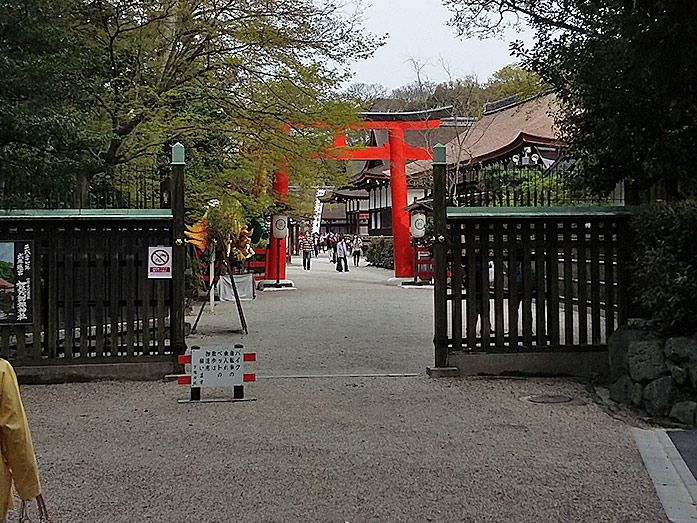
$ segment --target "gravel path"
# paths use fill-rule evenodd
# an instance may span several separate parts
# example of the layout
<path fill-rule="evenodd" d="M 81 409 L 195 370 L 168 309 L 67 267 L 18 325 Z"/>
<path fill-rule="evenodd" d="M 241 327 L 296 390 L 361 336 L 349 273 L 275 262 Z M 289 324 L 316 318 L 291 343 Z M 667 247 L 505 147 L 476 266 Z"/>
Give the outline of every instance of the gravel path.
<path fill-rule="evenodd" d="M 58 522 L 121 523 L 137 521 L 170 522 L 421 522 L 667 522 L 625 422 L 611 418 L 591 400 L 582 384 L 559 379 L 429 379 L 422 374 L 432 359 L 431 292 L 384 286 L 388 271 L 360 268 L 347 274 L 330 274 L 327 260 L 320 260 L 309 274 L 292 267 L 289 273 L 300 289 L 286 292 L 264 292 L 255 302 L 244 304 L 251 330 L 249 337 L 229 332 L 240 325 L 228 303 L 205 315 L 200 337 L 189 342 L 213 347 L 241 341 L 260 356 L 254 370 L 266 378 L 247 386 L 247 394 L 259 398 L 255 402 L 181 405 L 176 402 L 188 389 L 170 382 L 73 384 L 22 387 L 22 394 L 30 419 L 47 498 Z M 420 376 L 401 378 L 273 378 L 269 376 L 348 373 L 415 372 Z M 571 404 L 554 405 L 534 404 L 520 399 L 531 394 L 565 394 L 577 400 Z M 223 392 L 204 390 L 204 396 Z"/>

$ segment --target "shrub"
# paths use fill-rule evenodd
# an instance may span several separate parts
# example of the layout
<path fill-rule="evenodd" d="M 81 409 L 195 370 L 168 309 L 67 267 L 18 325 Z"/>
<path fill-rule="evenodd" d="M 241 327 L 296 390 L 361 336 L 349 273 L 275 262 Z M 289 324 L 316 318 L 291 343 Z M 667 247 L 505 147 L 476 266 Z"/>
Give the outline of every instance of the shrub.
<path fill-rule="evenodd" d="M 394 263 L 393 242 L 391 237 L 372 237 L 365 253 L 365 258 L 368 263 L 374 266 L 390 269 L 394 269 Z"/>
<path fill-rule="evenodd" d="M 697 328 L 697 241 L 694 236 L 697 229 L 697 201 L 689 200 L 681 202 L 655 204 L 638 209 L 632 221 L 632 229 L 636 240 L 634 261 L 631 267 L 632 288 L 639 303 L 645 307 L 654 319 L 658 320 L 665 331 L 672 333 L 694 333 Z"/>

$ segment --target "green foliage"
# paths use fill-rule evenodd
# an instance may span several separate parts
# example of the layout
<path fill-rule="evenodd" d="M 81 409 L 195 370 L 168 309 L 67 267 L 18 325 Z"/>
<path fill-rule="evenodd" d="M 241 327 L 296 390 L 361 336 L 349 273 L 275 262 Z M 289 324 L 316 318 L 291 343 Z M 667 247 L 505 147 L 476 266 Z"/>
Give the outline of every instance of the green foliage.
<path fill-rule="evenodd" d="M 381 41 L 364 34 L 354 17 L 348 16 L 331 1 L 299 0 L 254 0 L 243 2 L 218 2 L 211 0 L 145 0 L 138 2 L 111 0 L 54 2 L 29 0 L 29 5 L 1 3 L 0 7 L 0 169 L 13 169 L 12 178 L 3 175 L 1 190 L 23 200 L 22 206 L 40 206 L 49 193 L 59 189 L 64 195 L 73 191 L 77 179 L 81 199 L 90 180 L 117 178 L 134 169 L 169 163 L 169 145 L 180 140 L 187 148 L 187 207 L 197 209 L 213 195 L 238 200 L 250 216 L 269 208 L 276 198 L 268 187 L 276 168 L 287 164 L 291 185 L 301 187 L 342 180 L 343 172 L 331 163 L 312 159 L 331 142 L 331 126 L 343 127 L 356 121 L 355 107 L 335 93 L 352 60 L 368 57 Z M 11 98 L 17 91 L 24 106 Z M 312 128 L 319 121 L 329 125 L 325 128 Z M 42 187 L 41 180 L 51 180 L 52 186 Z M 289 124 L 299 126 L 288 133 Z"/>
<path fill-rule="evenodd" d="M 4 261 L 0 261 L 0 278 L 1 278 L 10 283 L 14 283 L 15 274 L 14 271 L 14 267 L 11 263 Z"/>
<path fill-rule="evenodd" d="M 372 237 L 368 246 L 365 252 L 365 258 L 368 263 L 374 266 L 390 269 L 394 269 L 394 251 L 392 238 Z"/>
<path fill-rule="evenodd" d="M 611 191 L 619 181 L 628 180 L 643 188 L 663 179 L 675 189 L 673 194 L 694 192 L 694 186 L 689 187 L 693 162 L 692 153 L 697 145 L 697 68 L 693 67 L 697 60 L 697 3 L 680 0 L 652 0 L 630 2 L 623 0 L 586 1 L 486 0 L 445 0 L 454 13 L 451 23 L 464 34 L 486 36 L 497 33 L 507 26 L 525 20 L 535 31 L 533 48 L 527 50 L 520 41 L 513 46 L 525 67 L 536 72 L 555 89 L 561 102 L 558 117 L 563 137 L 571 144 L 571 153 L 584 161 L 583 179 L 586 186 L 602 194 Z"/>
<path fill-rule="evenodd" d="M 88 92 L 90 86 L 88 80 L 94 69 L 94 64 L 75 27 L 77 23 L 73 15 L 81 4 L 72 0 L 57 2 L 50 0 L 27 0 L 23 2 L 0 2 L 0 203 L 13 207 L 32 207 L 44 205 L 47 198 L 68 200 L 75 187 L 75 172 L 80 169 L 82 152 L 101 136 L 99 131 L 90 127 L 89 122 L 94 114 L 93 103 Z"/>
<path fill-rule="evenodd" d="M 516 64 L 505 66 L 505 67 L 495 72 L 487 83 L 485 88 L 491 101 L 505 98 L 511 96 L 516 96 L 519 101 L 527 99 L 543 94 L 548 87 L 539 75 L 523 68 Z"/>
<path fill-rule="evenodd" d="M 697 329 L 697 246 L 693 233 L 697 228 L 697 200 L 689 200 L 681 202 L 657 204 L 639 209 L 632 221 L 632 227 L 635 238 L 635 255 L 631 270 L 633 287 L 640 303 L 661 323 L 664 329 L 670 333 L 694 333 Z"/>
<path fill-rule="evenodd" d="M 545 174 L 542 170 L 532 168 L 506 169 L 496 165 L 483 168 L 477 176 L 482 190 L 491 194 L 490 206 L 508 205 L 508 199 L 517 195 L 525 201 L 530 194 L 530 199 L 537 199 L 549 205 L 570 205 L 587 202 L 584 194 L 572 190 L 572 181 L 566 177 L 566 173 Z"/>

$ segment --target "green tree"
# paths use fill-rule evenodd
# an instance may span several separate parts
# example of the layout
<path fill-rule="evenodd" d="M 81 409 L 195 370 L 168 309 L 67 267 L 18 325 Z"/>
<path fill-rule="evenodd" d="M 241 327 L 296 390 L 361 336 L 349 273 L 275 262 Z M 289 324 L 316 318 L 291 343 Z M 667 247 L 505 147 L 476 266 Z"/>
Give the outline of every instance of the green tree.
<path fill-rule="evenodd" d="M 513 45 L 525 67 L 535 71 L 556 90 L 562 103 L 558 116 L 564 138 L 571 143 L 573 154 L 583 160 L 583 178 L 587 186 L 602 193 L 612 190 L 618 181 L 626 180 L 645 187 L 661 179 L 666 180 L 672 194 L 691 192 L 692 152 L 697 144 L 697 69 L 693 66 L 697 59 L 697 36 L 693 29 L 697 23 L 697 3 L 678 0 L 645 0 L 630 2 L 622 0 L 583 0 L 539 2 L 527 0 L 513 2 L 506 0 L 444 0 L 454 13 L 452 23 L 464 34 L 490 35 L 523 21 L 533 27 L 535 34 L 533 48 L 527 49 L 520 43 Z"/>
<path fill-rule="evenodd" d="M 548 86 L 546 84 L 538 74 L 524 69 L 516 64 L 511 64 L 495 72 L 485 86 L 486 98 L 490 101 L 498 100 L 511 96 L 515 96 L 521 100 L 527 99 L 542 94 Z"/>
<path fill-rule="evenodd" d="M 73 14 L 80 4 L 70 0 L 55 2 L 48 0 L 27 0 L 23 2 L 0 2 L 0 204 L 29 207 L 45 205 L 46 198 L 63 199 L 74 189 L 74 173 L 81 165 L 82 151 L 99 138 L 87 127 L 93 115 L 91 101 L 86 90 L 86 80 L 94 72 L 94 65 L 79 35 L 74 30 L 75 22 Z"/>
<path fill-rule="evenodd" d="M 97 0 L 87 3 L 77 2 L 64 12 L 48 9 L 40 12 L 42 25 L 56 24 L 57 38 L 76 44 L 62 52 L 89 59 L 87 63 L 61 62 L 50 42 L 43 42 L 36 55 L 63 74 L 77 77 L 86 103 L 76 109 L 76 128 L 84 130 L 90 140 L 75 146 L 71 173 L 78 178 L 78 199 L 87 199 L 89 183 L 95 180 L 108 184 L 111 179 L 127 176 L 134 168 L 148 166 L 174 141 L 182 141 L 189 151 L 189 204 L 221 191 L 229 198 L 247 198 L 246 203 L 256 209 L 273 200 L 259 172 L 270 178 L 278 164 L 288 164 L 292 185 L 317 184 L 324 177 L 336 177 L 338 172 L 310 158 L 327 145 L 332 126 L 342 126 L 355 121 L 355 109 L 334 92 L 347 73 L 345 67 L 351 60 L 367 57 L 381 41 L 364 34 L 354 18 L 344 16 L 334 2 L 307 0 L 259 0 L 218 2 L 211 0 Z M 15 16 L 15 55 L 21 47 L 21 37 L 27 28 L 26 17 Z M 58 95 L 70 99 L 72 84 L 54 83 Z M 18 119 L 29 122 L 41 104 L 28 96 L 34 106 Z M 262 188 L 256 196 L 248 189 L 252 181 Z M 311 129 L 319 121 L 329 124 L 327 128 Z M 55 121 L 64 126 L 65 114 L 58 114 Z M 286 132 L 290 124 L 298 126 L 298 130 Z"/>

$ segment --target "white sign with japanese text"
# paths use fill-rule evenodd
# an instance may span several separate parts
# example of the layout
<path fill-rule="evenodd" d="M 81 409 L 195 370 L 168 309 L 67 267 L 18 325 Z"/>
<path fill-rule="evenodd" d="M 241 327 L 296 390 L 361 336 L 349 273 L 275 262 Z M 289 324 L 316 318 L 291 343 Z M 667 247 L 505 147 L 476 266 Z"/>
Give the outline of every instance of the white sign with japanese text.
<path fill-rule="evenodd" d="M 148 278 L 163 279 L 172 279 L 172 247 L 159 246 L 157 247 L 149 247 L 148 256 Z"/>
<path fill-rule="evenodd" d="M 200 349 L 191 351 L 191 387 L 225 387 L 243 384 L 244 362 L 243 349 Z"/>

